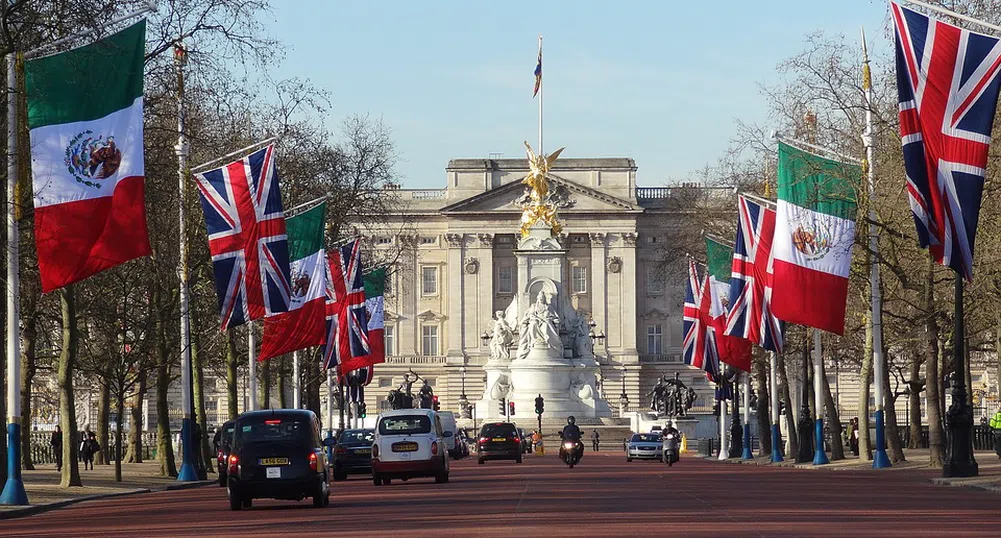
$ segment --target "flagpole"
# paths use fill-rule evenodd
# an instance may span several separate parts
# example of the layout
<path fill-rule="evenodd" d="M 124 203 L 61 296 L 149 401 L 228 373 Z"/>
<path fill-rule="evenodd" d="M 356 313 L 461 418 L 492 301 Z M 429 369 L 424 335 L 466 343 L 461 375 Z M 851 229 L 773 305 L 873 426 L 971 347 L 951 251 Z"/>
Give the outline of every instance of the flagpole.
<path fill-rule="evenodd" d="M 17 168 L 18 135 L 17 130 L 17 77 L 16 73 L 17 53 L 6 54 L 7 69 L 7 135 L 7 203 L 7 304 L 7 409 L 8 413 L 7 434 L 7 479 L 0 497 L 0 505 L 28 505 L 28 500 L 21 473 L 21 414 L 19 393 L 21 382 L 20 359 L 19 308 L 19 234 L 16 209 L 19 201 L 16 196 L 18 175 Z"/>
<path fill-rule="evenodd" d="M 742 459 L 748 460 L 753 459 L 751 447 L 750 407 L 750 372 L 743 373 L 743 406 L 744 410 L 743 415 L 744 420 L 743 431 L 743 438 L 744 438 L 742 454 Z"/>
<path fill-rule="evenodd" d="M 779 420 L 779 400 L 777 382 L 777 359 L 775 351 L 769 352 L 770 373 L 769 371 L 771 428 L 772 448 L 772 454 L 771 459 L 772 463 L 778 463 L 783 461 Z"/>
<path fill-rule="evenodd" d="M 813 151 L 827 153 L 837 158 L 836 160 L 841 160 L 856 164 L 862 164 L 860 159 L 843 154 L 831 149 L 811 143 L 796 139 L 785 137 L 781 133 L 773 132 L 771 137 L 775 140 L 793 146 L 802 146 Z M 818 155 L 818 157 L 827 158 L 822 155 Z"/>
<path fill-rule="evenodd" d="M 538 117 L 538 153 L 540 156 L 545 155 L 543 144 L 543 92 L 544 82 L 542 73 L 540 73 L 538 100 L 539 104 Z M 543 36 L 540 34 L 538 39 L 539 43 L 539 50 L 540 64 L 541 66 L 542 46 Z"/>
<path fill-rule="evenodd" d="M 332 438 L 334 429 L 334 384 L 333 369 L 327 369 L 327 438 Z M 333 447 L 328 445 L 327 450 L 328 461 L 333 461 Z"/>
<path fill-rule="evenodd" d="M 254 324 L 252 321 L 247 323 L 248 333 L 248 359 L 249 363 L 248 376 L 248 397 L 249 407 L 248 411 L 253 411 L 258 409 L 257 385 L 257 368 L 256 349 L 254 329 Z"/>
<path fill-rule="evenodd" d="M 998 32 L 1001 32 L 1001 26 L 994 25 L 978 19 L 961 14 L 943 7 L 930 4 L 916 0 L 903 0 L 904 2 L 915 5 L 961 20 Z"/>
<path fill-rule="evenodd" d="M 300 365 L 299 356 L 298 351 L 293 351 L 292 357 L 293 359 L 293 376 L 294 376 L 292 385 L 293 387 L 293 407 L 300 410 L 301 406 Z"/>
<path fill-rule="evenodd" d="M 720 447 L 718 460 L 723 460 L 727 459 L 728 454 L 727 429 L 728 431 L 727 416 L 727 405 L 725 397 L 725 379 L 723 379 L 724 363 L 720 362 L 720 377 L 723 382 L 719 385 L 720 389 L 719 410 L 720 432 L 721 437 L 720 442 Z"/>
<path fill-rule="evenodd" d="M 216 164 L 224 161 L 235 156 L 248 153 L 252 149 L 261 147 L 276 141 L 279 137 L 275 136 L 249 145 L 243 148 L 238 149 L 219 157 L 198 165 L 191 168 L 190 172 L 195 173 L 205 170 Z"/>
<path fill-rule="evenodd" d="M 873 351 L 873 373 L 875 408 L 875 429 L 876 445 L 872 463 L 874 469 L 891 467 L 891 463 L 886 452 L 884 415 L 884 385 L 883 380 L 886 375 L 882 341 L 882 317 L 880 275 L 878 264 L 878 231 L 875 226 L 876 219 L 875 202 L 876 196 L 874 184 L 875 180 L 872 105 L 871 74 L 864 30 L 862 32 L 863 60 L 863 85 L 866 110 L 866 126 L 862 138 L 866 153 L 864 165 L 867 169 L 867 178 L 869 197 L 869 245 L 871 261 L 870 274 Z"/>
<path fill-rule="evenodd" d="M 178 272 L 180 284 L 179 296 L 180 306 L 181 395 L 182 413 L 181 436 L 182 464 L 177 477 L 178 481 L 197 481 L 197 475 L 194 465 L 192 418 L 193 407 L 191 399 L 192 389 L 189 319 L 189 288 L 188 284 L 185 203 L 187 164 L 189 145 L 185 132 L 184 89 L 183 70 L 186 58 L 182 43 L 175 46 L 174 54 L 177 80 L 177 121 L 178 141 L 174 149 L 178 159 L 179 213 L 179 257 Z"/>
<path fill-rule="evenodd" d="M 813 329 L 814 343 L 814 402 L 815 424 L 815 456 L 813 462 L 814 465 L 822 465 L 830 463 L 824 448 L 823 424 L 824 426 L 823 415 L 822 378 L 825 374 L 823 360 L 821 331 L 817 329 Z"/>

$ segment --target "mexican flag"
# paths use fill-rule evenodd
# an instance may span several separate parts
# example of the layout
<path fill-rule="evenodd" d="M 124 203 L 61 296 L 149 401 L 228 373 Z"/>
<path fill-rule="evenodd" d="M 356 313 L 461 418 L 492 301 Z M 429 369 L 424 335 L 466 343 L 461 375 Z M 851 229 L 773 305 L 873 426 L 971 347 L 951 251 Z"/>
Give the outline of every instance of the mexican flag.
<path fill-rule="evenodd" d="M 34 220 L 38 261 L 43 292 L 48 292 L 84 279 L 132 259 L 150 254 L 144 203 L 143 96 L 145 20 L 124 30 L 83 47 L 26 62 L 24 67 L 33 185 Z"/>
<path fill-rule="evenodd" d="M 856 200 L 852 182 L 861 178 L 861 167 L 831 160 L 779 143 L 778 150 L 778 194 L 776 226 L 772 252 L 774 269 L 772 299 L 773 314 L 781 320 L 817 328 L 837 334 L 843 334 L 852 249 L 855 233 Z"/>
<path fill-rule="evenodd" d="M 323 246 L 325 205 L 321 204 L 299 215 L 286 219 L 286 226 L 290 263 L 290 296 L 288 311 L 265 317 L 261 352 L 257 360 L 265 360 L 293 351 L 325 343 L 325 322 L 326 258 Z"/>
<path fill-rule="evenodd" d="M 710 325 L 715 334 L 714 338 L 717 346 L 717 350 L 720 361 L 746 371 L 750 371 L 751 361 L 751 341 L 735 336 L 726 336 L 725 331 L 729 312 L 730 282 L 733 253 L 733 248 L 707 237 L 706 239 L 708 286 L 710 295 L 709 308 Z"/>
<path fill-rule="evenodd" d="M 363 276 L 366 300 L 365 304 L 368 318 L 367 334 L 369 339 L 370 354 L 359 357 L 350 357 L 342 361 L 338 367 L 339 374 L 343 376 L 354 370 L 376 364 L 385 362 L 384 329 L 384 293 L 387 271 L 386 267 L 380 267 L 368 273 Z"/>

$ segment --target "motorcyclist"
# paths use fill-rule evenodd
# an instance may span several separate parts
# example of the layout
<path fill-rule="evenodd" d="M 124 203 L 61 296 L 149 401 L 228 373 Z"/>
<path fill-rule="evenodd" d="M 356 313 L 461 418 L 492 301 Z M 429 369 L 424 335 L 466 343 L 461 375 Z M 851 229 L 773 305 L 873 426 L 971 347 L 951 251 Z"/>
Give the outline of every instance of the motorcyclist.
<path fill-rule="evenodd" d="M 572 441 L 576 443 L 577 447 L 578 457 L 583 457 L 583 452 L 582 433 L 580 429 L 576 424 L 575 417 L 571 415 L 567 419 L 567 425 L 562 429 L 561 438 L 565 441 Z"/>
<path fill-rule="evenodd" d="M 673 423 L 668 423 L 662 431 L 662 437 L 666 438 L 668 434 L 673 433 L 676 439 L 680 439 L 680 432 L 674 427 Z"/>

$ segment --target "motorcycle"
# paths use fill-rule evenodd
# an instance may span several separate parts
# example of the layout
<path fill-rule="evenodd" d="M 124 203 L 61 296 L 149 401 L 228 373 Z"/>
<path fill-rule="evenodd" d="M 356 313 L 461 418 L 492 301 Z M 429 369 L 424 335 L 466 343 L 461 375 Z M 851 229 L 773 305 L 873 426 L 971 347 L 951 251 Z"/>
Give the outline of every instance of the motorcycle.
<path fill-rule="evenodd" d="M 662 443 L 662 461 L 670 466 L 679 461 L 680 457 L 679 455 L 680 451 L 679 449 L 680 441 L 679 434 L 674 432 L 669 432 L 664 435 Z"/>
<path fill-rule="evenodd" d="M 560 454 L 560 459 L 572 469 L 578 462 L 579 464 L 583 451 L 583 444 L 581 441 L 565 440 L 561 443 Z"/>

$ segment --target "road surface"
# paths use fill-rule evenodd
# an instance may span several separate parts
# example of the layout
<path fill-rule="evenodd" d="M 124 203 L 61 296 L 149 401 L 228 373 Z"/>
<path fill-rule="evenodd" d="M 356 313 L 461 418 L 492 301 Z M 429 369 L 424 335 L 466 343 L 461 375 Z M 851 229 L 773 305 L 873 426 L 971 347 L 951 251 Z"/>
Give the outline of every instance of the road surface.
<path fill-rule="evenodd" d="M 819 471 L 728 464 L 688 457 L 671 468 L 657 462 L 626 462 L 619 452 L 587 453 L 581 465 L 570 470 L 554 456 L 526 457 L 523 464 L 493 461 L 481 466 L 472 458 L 453 463 L 450 484 L 437 485 L 427 478 L 378 487 L 362 476 L 334 484 L 331 507 L 315 510 L 309 502 L 255 500 L 252 510 L 229 511 L 224 488 L 210 487 L 145 494 L 82 503 L 43 514 L 0 522 L 0 536 L 143 536 L 396 536 L 583 536 L 853 536 L 1001 536 L 1001 498 L 989 492 L 932 485 L 926 479 L 939 473 L 914 471 Z"/>

